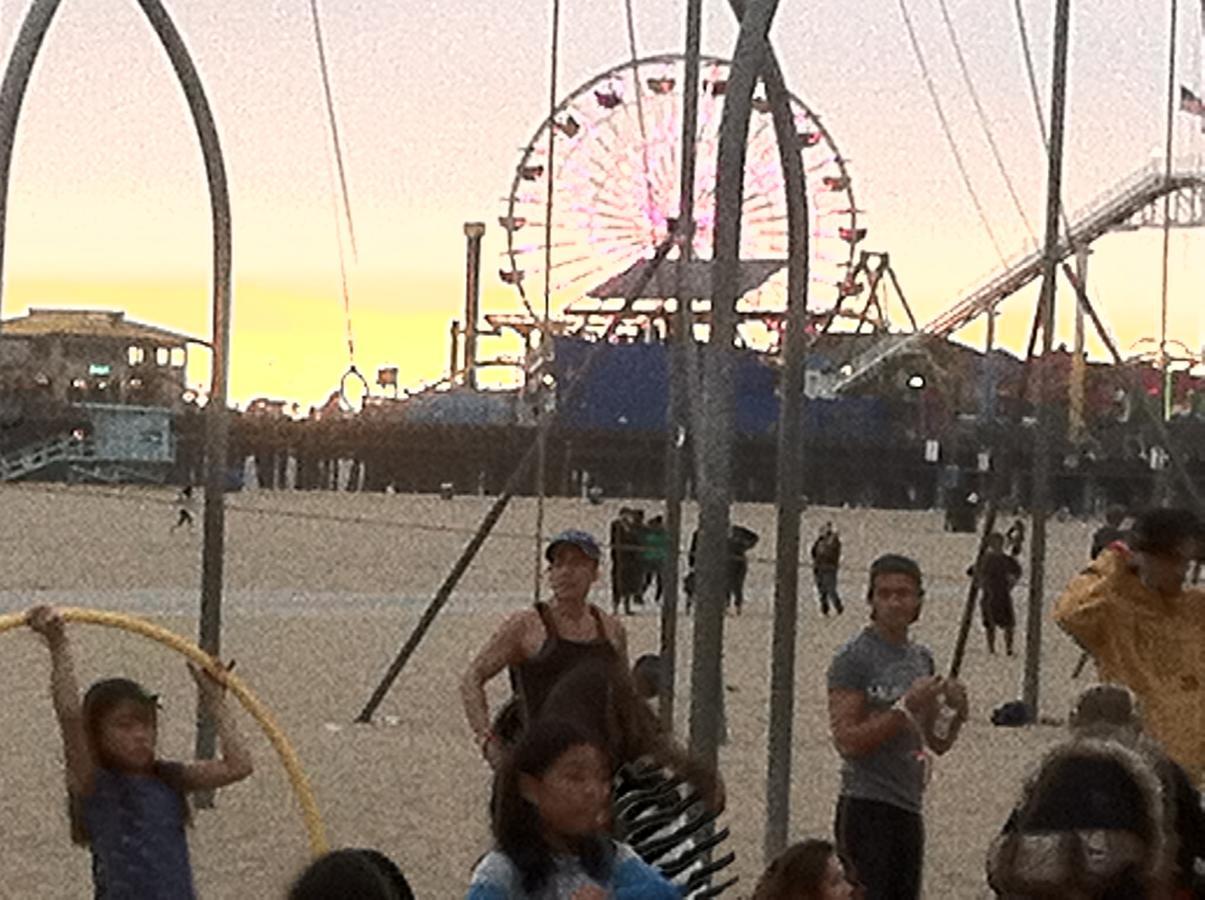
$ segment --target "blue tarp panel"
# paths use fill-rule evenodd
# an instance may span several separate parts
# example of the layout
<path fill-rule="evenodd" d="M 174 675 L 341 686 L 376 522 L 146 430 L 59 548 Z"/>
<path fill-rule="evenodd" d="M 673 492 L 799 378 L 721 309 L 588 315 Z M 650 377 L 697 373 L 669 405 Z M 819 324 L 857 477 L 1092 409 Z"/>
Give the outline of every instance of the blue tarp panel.
<path fill-rule="evenodd" d="M 557 338 L 553 368 L 558 384 L 558 400 L 562 426 L 572 430 L 659 432 L 665 430 L 668 398 L 668 354 L 666 345 L 638 343 L 605 345 L 566 338 Z M 804 430 L 810 441 L 853 441 L 873 443 L 887 440 L 890 429 L 886 404 L 878 398 L 844 397 L 837 400 L 813 400 L 805 406 Z M 778 372 L 759 353 L 738 350 L 734 368 L 736 395 L 735 424 L 738 433 L 747 437 L 772 437 L 776 429 L 779 401 L 777 394 Z M 566 387 L 596 348 L 601 356 L 594 362 L 583 383 L 568 391 Z"/>

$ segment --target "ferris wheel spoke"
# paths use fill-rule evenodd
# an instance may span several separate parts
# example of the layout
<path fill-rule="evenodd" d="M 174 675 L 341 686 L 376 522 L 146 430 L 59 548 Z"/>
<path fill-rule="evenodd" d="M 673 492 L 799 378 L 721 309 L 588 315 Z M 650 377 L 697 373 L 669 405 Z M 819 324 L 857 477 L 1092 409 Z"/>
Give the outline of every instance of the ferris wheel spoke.
<path fill-rule="evenodd" d="M 553 269 L 564 268 L 576 265 L 583 262 L 589 261 L 623 252 L 635 252 L 641 248 L 641 243 L 630 241 L 625 243 L 613 242 L 611 246 L 605 249 L 592 251 L 571 259 L 559 261 L 554 264 Z M 592 268 L 591 272 L 596 271 Z"/>
<path fill-rule="evenodd" d="M 634 228 L 639 228 L 638 223 L 633 222 L 632 216 L 621 212 L 605 204 L 600 204 L 587 210 L 587 218 L 592 219 L 599 219 L 615 223 Z"/>
<path fill-rule="evenodd" d="M 552 289 L 559 294 L 589 278 L 601 275 L 605 272 L 611 270 L 612 266 L 608 263 L 604 262 L 592 268 L 582 272 L 563 282 L 556 283 Z M 602 254 L 596 254 L 595 257 L 606 256 L 614 256 L 620 250 L 612 250 Z M 622 248 L 633 252 L 635 248 Z"/>
<path fill-rule="evenodd" d="M 649 140 L 648 112 L 647 107 L 643 113 L 643 120 L 634 123 L 638 132 L 637 140 L 641 165 L 641 171 L 647 207 L 651 211 L 656 205 L 656 199 L 654 190 L 649 152 L 650 151 Z M 633 104 L 623 104 L 624 113 L 630 124 L 633 124 Z M 636 88 L 638 98 L 640 93 L 640 86 L 637 82 Z M 650 221 L 649 225 L 650 235 L 652 235 L 652 225 Z M 636 109 L 637 114 L 641 114 L 641 109 Z"/>
<path fill-rule="evenodd" d="M 770 215 L 754 216 L 745 218 L 745 224 L 749 226 L 754 226 L 766 224 L 774 224 L 782 221 L 782 214 L 774 214 Z"/>

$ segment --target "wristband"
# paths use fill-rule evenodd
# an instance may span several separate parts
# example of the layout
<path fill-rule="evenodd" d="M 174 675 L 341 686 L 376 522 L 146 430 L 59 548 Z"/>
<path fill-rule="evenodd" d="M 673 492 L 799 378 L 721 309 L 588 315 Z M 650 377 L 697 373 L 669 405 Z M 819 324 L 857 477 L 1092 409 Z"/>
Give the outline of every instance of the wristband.
<path fill-rule="evenodd" d="M 485 756 L 488 746 L 494 741 L 498 740 L 498 736 L 490 729 L 487 729 L 485 733 L 479 738 L 479 748 L 482 755 Z"/>
<path fill-rule="evenodd" d="M 902 712 L 909 726 L 919 732 L 921 728 L 914 714 L 907 706 L 901 696 L 892 706 L 890 710 Z"/>

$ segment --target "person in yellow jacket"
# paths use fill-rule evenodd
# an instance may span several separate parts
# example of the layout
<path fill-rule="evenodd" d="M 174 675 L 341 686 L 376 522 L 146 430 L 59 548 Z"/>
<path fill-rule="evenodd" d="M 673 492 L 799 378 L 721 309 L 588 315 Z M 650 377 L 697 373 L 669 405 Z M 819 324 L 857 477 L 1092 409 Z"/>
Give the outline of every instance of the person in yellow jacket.
<path fill-rule="evenodd" d="M 1071 583 L 1055 605 L 1054 618 L 1096 661 L 1100 680 L 1128 686 L 1140 699 L 1146 712 L 1148 731 L 1174 760 L 1184 768 L 1198 784 L 1205 783 L 1205 590 L 1184 586 L 1189 567 L 1205 548 L 1205 523 L 1189 509 L 1155 509 L 1139 515 L 1127 540 L 1111 544 Z"/>

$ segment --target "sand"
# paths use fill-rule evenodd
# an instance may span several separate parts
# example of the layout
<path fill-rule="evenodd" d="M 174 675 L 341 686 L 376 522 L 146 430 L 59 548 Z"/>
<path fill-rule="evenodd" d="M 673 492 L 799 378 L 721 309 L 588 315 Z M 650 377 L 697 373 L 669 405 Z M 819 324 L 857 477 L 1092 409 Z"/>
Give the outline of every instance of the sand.
<path fill-rule="evenodd" d="M 508 611 L 532 600 L 535 501 L 515 501 L 369 727 L 350 724 L 490 503 L 490 498 L 254 492 L 229 497 L 223 651 L 284 727 L 309 774 L 334 846 L 376 846 L 400 862 L 421 898 L 463 897 L 471 867 L 489 843 L 485 811 L 489 779 L 462 715 L 455 684 L 471 656 Z M 0 612 L 18 611 L 38 601 L 126 610 L 195 637 L 200 579 L 201 530 L 171 532 L 173 494 L 160 489 L 0 485 Z M 805 539 L 831 518 L 842 532 L 844 617 L 820 618 L 805 570 L 799 632 L 791 836 L 825 835 L 830 831 L 839 763 L 828 737 L 823 673 L 835 649 L 866 623 L 864 571 L 874 556 L 889 549 L 916 555 L 928 574 L 928 599 L 915 634 L 946 665 L 954 643 L 975 537 L 944 533 L 937 513 L 814 509 L 804 514 Z M 927 799 L 927 897 L 988 897 L 983 875 L 985 849 L 1007 814 L 1028 765 L 1063 734 L 1062 728 L 996 729 L 986 720 L 993 706 L 1020 695 L 1022 657 L 987 656 L 977 620 L 964 670 L 973 712 L 957 746 L 937 763 Z M 69 844 L 63 800 L 60 745 L 47 694 L 47 653 L 31 633 L 21 630 L 0 636 L 1 726 L 7 759 L 0 810 L 0 897 L 89 897 L 88 854 Z M 746 612 L 726 620 L 725 678 L 730 739 L 721 756 L 740 886 L 727 896 L 746 896 L 762 869 L 774 516 L 768 505 L 741 505 L 733 518 L 763 535 L 749 575 Z M 253 778 L 220 794 L 216 810 L 200 812 L 190 838 L 199 892 L 205 898 L 279 897 L 307 855 L 302 821 L 282 769 L 252 720 L 241 717 L 258 765 Z M 182 661 L 156 644 L 106 629 L 74 628 L 81 681 L 122 672 L 164 695 L 160 754 L 174 759 L 190 754 L 194 700 Z M 1078 652 L 1046 619 L 1042 660 L 1042 712 L 1063 717 L 1078 684 L 1069 678 Z M 1046 603 L 1084 563 L 1091 525 L 1053 522 Z M 548 503 L 547 528 L 586 527 L 601 536 L 621 503 L 556 500 Z M 628 621 L 633 655 L 657 649 L 657 614 L 647 609 Z M 679 733 L 685 733 L 691 620 L 680 631 Z M 1023 634 L 1025 585 L 1016 590 Z M 608 588 L 600 583 L 594 599 L 608 603 Z"/>

